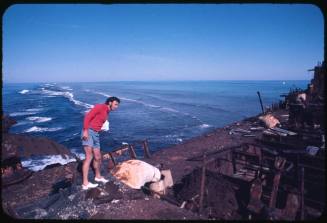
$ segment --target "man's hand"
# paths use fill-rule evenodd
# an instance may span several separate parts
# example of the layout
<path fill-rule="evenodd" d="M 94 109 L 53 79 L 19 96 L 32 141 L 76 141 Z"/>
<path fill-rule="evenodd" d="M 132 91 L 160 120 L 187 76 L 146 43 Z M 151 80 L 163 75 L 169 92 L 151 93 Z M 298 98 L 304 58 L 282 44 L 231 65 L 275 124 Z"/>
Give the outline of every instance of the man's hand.
<path fill-rule="evenodd" d="M 86 141 L 87 139 L 88 141 L 88 130 L 83 130 L 83 135 L 82 139 Z"/>

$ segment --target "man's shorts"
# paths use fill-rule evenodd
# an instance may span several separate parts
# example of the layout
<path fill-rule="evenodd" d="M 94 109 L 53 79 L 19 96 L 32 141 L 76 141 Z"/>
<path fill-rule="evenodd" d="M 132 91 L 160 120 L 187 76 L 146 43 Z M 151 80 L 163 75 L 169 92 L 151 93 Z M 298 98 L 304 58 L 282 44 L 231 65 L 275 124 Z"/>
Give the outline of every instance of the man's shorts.
<path fill-rule="evenodd" d="M 89 128 L 88 130 L 88 134 L 89 136 L 87 140 L 83 140 L 83 129 L 81 133 L 82 145 L 85 146 L 89 146 L 93 148 L 99 148 L 100 150 L 100 146 L 99 133 L 95 131 L 94 130 Z"/>

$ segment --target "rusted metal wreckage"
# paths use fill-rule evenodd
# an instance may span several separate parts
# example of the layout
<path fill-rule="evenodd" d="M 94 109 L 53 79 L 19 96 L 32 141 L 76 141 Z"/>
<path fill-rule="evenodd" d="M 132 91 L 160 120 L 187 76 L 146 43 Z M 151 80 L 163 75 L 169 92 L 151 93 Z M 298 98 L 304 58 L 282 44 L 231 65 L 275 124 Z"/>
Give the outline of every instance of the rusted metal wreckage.
<path fill-rule="evenodd" d="M 143 154 L 145 158 L 151 158 L 151 155 L 150 150 L 148 144 L 148 140 L 144 139 L 146 140 L 136 141 L 135 143 L 131 144 L 126 144 L 111 151 L 107 152 L 102 152 L 102 155 L 104 159 L 109 159 L 108 165 L 108 169 L 112 169 L 113 167 L 117 165 L 117 160 L 116 162 L 117 157 L 121 157 L 126 154 L 127 150 L 129 154 L 129 157 L 132 159 L 136 159 L 137 157 L 135 147 L 141 145 L 141 146 L 143 149 Z"/>
<path fill-rule="evenodd" d="M 217 152 L 205 155 L 205 160 L 202 169 L 201 179 L 199 211 L 203 210 L 203 195 L 205 188 L 204 181 L 207 172 L 213 174 L 222 176 L 239 187 L 238 189 L 244 191 L 238 199 L 244 204 L 244 210 L 247 214 L 249 219 L 253 218 L 260 219 L 282 219 L 287 220 L 304 219 L 304 214 L 315 216 L 314 212 L 318 213 L 324 210 L 325 205 L 324 196 L 325 190 L 324 177 L 325 173 L 324 164 L 324 149 L 314 156 L 309 153 L 305 153 L 280 149 L 280 147 L 273 146 L 269 146 L 259 143 L 245 143 L 238 146 L 229 147 L 217 151 Z M 200 157 L 192 157 L 189 161 L 198 161 L 204 158 Z M 319 162 L 315 161 L 319 158 Z"/>
<path fill-rule="evenodd" d="M 242 193 L 238 193 L 239 207 L 243 213 L 243 218 L 254 219 L 287 220 L 301 220 L 319 217 L 325 209 L 325 137 L 324 114 L 324 79 L 326 68 L 326 63 L 314 68 L 315 73 L 313 79 L 305 91 L 293 90 L 287 95 L 285 101 L 274 105 L 265 112 L 261 104 L 263 113 L 284 108 L 289 111 L 287 122 L 282 123 L 283 128 L 274 126 L 266 129 L 258 127 L 252 127 L 248 130 L 239 128 L 230 131 L 230 134 L 241 133 L 245 136 L 252 135 L 250 130 L 262 130 L 262 134 L 251 143 L 242 143 L 236 146 L 225 148 L 223 146 L 211 149 L 211 152 L 187 159 L 191 161 L 203 161 L 200 179 L 199 199 L 196 211 L 203 212 L 204 206 L 210 210 L 215 207 L 210 206 L 210 202 L 203 202 L 204 191 L 207 190 L 205 183 L 208 176 L 213 175 L 222 176 L 235 184 Z M 208 192 L 213 195 L 214 191 Z"/>

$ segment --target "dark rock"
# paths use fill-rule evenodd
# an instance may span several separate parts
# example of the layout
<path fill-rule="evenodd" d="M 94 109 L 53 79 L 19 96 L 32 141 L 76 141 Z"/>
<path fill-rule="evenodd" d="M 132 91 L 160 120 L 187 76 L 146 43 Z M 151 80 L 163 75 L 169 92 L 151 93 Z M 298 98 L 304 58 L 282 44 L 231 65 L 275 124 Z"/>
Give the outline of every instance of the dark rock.
<path fill-rule="evenodd" d="M 76 167 L 77 172 L 82 174 L 83 161 L 78 161 L 78 162 L 77 169 Z M 91 166 L 92 166 L 92 165 L 91 164 Z"/>
<path fill-rule="evenodd" d="M 32 176 L 33 172 L 27 169 L 22 169 L 14 171 L 11 175 L 7 176 L 2 176 L 2 188 L 7 187 L 11 185 L 17 184 L 27 179 Z"/>
<path fill-rule="evenodd" d="M 64 184 L 56 184 L 61 181 L 64 183 L 63 179 L 68 179 L 71 174 L 70 172 L 75 170 L 77 165 L 76 161 L 65 165 L 49 169 L 45 169 L 40 171 L 34 172 L 24 169 L 20 171 L 31 173 L 31 176 L 17 184 L 13 184 L 7 187 L 2 186 L 2 197 L 3 201 L 9 202 L 14 208 L 29 204 L 41 199 L 44 197 L 49 196 L 54 189 L 60 190 Z M 1 182 L 4 183 L 4 177 Z M 59 186 L 54 188 L 54 185 Z M 21 172 L 18 170 L 17 174 Z M 72 187 L 68 187 L 68 189 Z"/>
<path fill-rule="evenodd" d="M 75 156 L 64 146 L 44 137 L 33 137 L 28 135 L 18 134 L 8 134 L 3 134 L 3 146 L 2 150 L 4 155 L 9 156 L 5 154 L 14 154 L 20 157 L 29 157 L 32 155 L 59 155 Z"/>
<path fill-rule="evenodd" d="M 71 179 L 67 179 L 67 178 L 65 179 L 60 181 L 56 183 L 52 186 L 52 190 L 50 194 L 54 194 L 59 192 L 60 189 L 64 189 L 72 186 L 72 182 Z"/>
<path fill-rule="evenodd" d="M 86 200 L 89 199 L 93 199 L 93 200 L 99 197 L 101 193 L 101 189 L 98 187 L 94 188 L 92 188 L 87 191 L 85 198 Z"/>
<path fill-rule="evenodd" d="M 46 217 L 48 213 L 45 209 L 39 208 L 34 209 L 30 214 L 30 217 L 36 219 L 42 219 Z"/>
<path fill-rule="evenodd" d="M 20 164 L 21 162 L 20 158 L 16 156 L 11 156 L 7 158 L 3 160 L 2 159 L 1 167 L 7 168 L 5 167 L 11 167 L 16 168 L 17 164 Z"/>
<path fill-rule="evenodd" d="M 19 217 L 18 213 L 14 210 L 8 202 L 2 202 L 2 206 L 4 213 L 5 213 L 9 216 L 16 218 L 20 218 Z"/>
<path fill-rule="evenodd" d="M 15 144 L 14 144 L 9 140 L 8 140 L 6 136 L 9 134 L 3 134 L 2 137 L 2 151 L 1 156 L 2 162 L 3 162 L 7 159 L 9 159 L 13 157 L 19 157 L 18 148 L 19 147 Z"/>
<path fill-rule="evenodd" d="M 186 213 L 180 210 L 184 210 L 183 209 L 177 210 L 179 211 L 173 210 L 170 208 L 164 208 L 166 209 L 159 210 L 156 214 L 157 218 L 163 220 L 171 220 L 182 219 L 186 219 Z"/>
<path fill-rule="evenodd" d="M 119 187 L 115 184 L 112 182 L 108 182 L 104 185 L 106 186 L 104 187 L 106 192 L 110 194 L 118 193 L 119 191 Z"/>
<path fill-rule="evenodd" d="M 55 163 L 53 164 L 48 165 L 43 169 L 49 169 L 63 165 L 59 163 Z"/>
<path fill-rule="evenodd" d="M 17 134 L 3 133 L 2 136 L 2 165 L 1 165 L 3 173 L 2 175 L 3 181 L 3 186 L 15 184 L 24 180 L 32 174 L 23 171 L 17 172 L 15 175 L 14 173 L 22 168 L 20 157 L 28 157 L 32 155 L 56 155 L 60 154 L 65 158 L 67 158 L 63 156 L 72 156 L 78 158 L 72 153 L 64 146 L 57 143 L 49 139 L 40 137 L 34 137 L 26 135 L 21 134 Z M 56 163 L 48 166 L 44 169 L 47 169 L 60 166 L 61 164 Z M 9 124 L 13 122 L 9 120 L 4 121 L 7 125 L 8 129 Z"/>
<path fill-rule="evenodd" d="M 98 205 L 99 204 L 107 203 L 115 199 L 122 199 L 123 197 L 123 195 L 118 186 L 111 182 L 109 182 L 104 185 L 104 189 L 99 186 L 88 190 L 85 196 L 85 200 L 89 199 L 93 199 L 94 203 Z"/>
<path fill-rule="evenodd" d="M 127 198 L 131 200 L 135 200 L 144 199 L 146 197 L 145 193 L 140 190 L 131 190 L 130 192 L 126 193 L 126 196 L 129 197 Z"/>
<path fill-rule="evenodd" d="M 99 197 L 94 200 L 94 203 L 97 205 L 106 203 L 110 202 L 115 199 L 116 199 L 116 195 L 114 194 L 110 194 L 108 195 Z"/>
<path fill-rule="evenodd" d="M 2 133 L 8 133 L 11 126 L 17 123 L 17 121 L 11 117 L 6 115 L 3 115 L 2 118 Z"/>

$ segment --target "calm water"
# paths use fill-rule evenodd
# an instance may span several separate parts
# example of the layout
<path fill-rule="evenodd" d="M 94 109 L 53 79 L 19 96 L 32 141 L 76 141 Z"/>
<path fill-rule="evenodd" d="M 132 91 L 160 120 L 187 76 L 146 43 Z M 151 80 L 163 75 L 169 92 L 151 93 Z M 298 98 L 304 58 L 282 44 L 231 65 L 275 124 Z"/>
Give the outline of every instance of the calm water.
<path fill-rule="evenodd" d="M 305 89 L 310 80 L 305 81 L 177 81 L 143 82 L 61 83 L 3 84 L 3 111 L 16 119 L 18 123 L 11 128 L 11 132 L 29 134 L 35 136 L 45 136 L 66 146 L 75 153 L 79 155 L 83 153 L 80 140 L 80 136 L 84 115 L 95 103 L 103 103 L 108 96 L 118 96 L 121 100 L 120 108 L 110 114 L 110 131 L 101 133 L 101 144 L 102 150 L 108 151 L 125 143 L 132 143 L 138 140 L 148 139 L 150 148 L 153 151 L 183 142 L 185 140 L 202 134 L 235 121 L 258 114 L 262 111 L 256 91 L 260 91 L 264 106 L 269 106 L 273 102 L 277 102 L 281 99 L 280 94 L 286 93 L 292 88 L 300 88 Z M 29 160 L 24 160 L 23 165 L 35 170 L 41 169 L 47 164 L 57 162 L 68 162 L 57 156 L 33 157 Z"/>

